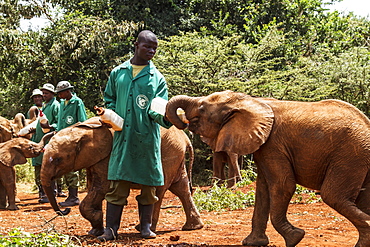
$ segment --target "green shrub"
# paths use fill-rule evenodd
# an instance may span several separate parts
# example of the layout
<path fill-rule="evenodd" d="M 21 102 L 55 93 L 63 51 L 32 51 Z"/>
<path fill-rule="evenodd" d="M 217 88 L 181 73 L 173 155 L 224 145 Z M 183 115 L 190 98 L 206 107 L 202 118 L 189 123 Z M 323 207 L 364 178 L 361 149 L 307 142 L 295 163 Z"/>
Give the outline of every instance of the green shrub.
<path fill-rule="evenodd" d="M 214 211 L 243 209 L 249 206 L 254 206 L 254 201 L 255 193 L 253 189 L 246 193 L 244 193 L 238 190 L 227 188 L 226 182 L 223 186 L 218 186 L 215 182 L 211 188 L 207 191 L 203 191 L 198 187 L 194 193 L 193 197 L 196 205 L 199 210 Z M 256 174 L 253 170 L 249 169 L 250 170 L 241 170 L 242 180 L 236 184 L 236 187 L 239 188 L 246 186 L 250 184 L 255 180 Z"/>
<path fill-rule="evenodd" d="M 234 191 L 230 189 L 225 186 L 219 186 L 215 183 L 209 190 L 204 192 L 198 187 L 194 193 L 193 197 L 198 210 L 214 211 L 229 210 L 243 209 L 249 206 L 254 205 L 254 191 L 252 190 L 246 194 L 240 191 Z"/>
<path fill-rule="evenodd" d="M 43 247 L 47 247 L 51 246 L 56 247 L 66 247 L 81 246 L 79 245 L 75 245 L 72 241 L 72 237 L 66 235 L 55 233 L 48 233 L 44 232 L 36 234 L 25 232 L 20 228 L 16 228 L 9 232 L 7 236 L 0 236 L 0 245 L 5 247 L 9 246 L 16 246 L 29 247 L 34 246 Z"/>
<path fill-rule="evenodd" d="M 17 165 L 15 166 L 16 172 L 16 182 L 19 183 L 34 183 L 35 176 L 34 175 L 34 168 L 31 164 L 31 159 L 27 159 L 27 163 L 22 165 Z"/>
<path fill-rule="evenodd" d="M 317 195 L 315 191 L 311 190 L 308 189 L 300 185 L 296 185 L 296 190 L 290 202 L 293 203 L 313 203 L 320 202 L 322 201 L 321 197 Z"/>

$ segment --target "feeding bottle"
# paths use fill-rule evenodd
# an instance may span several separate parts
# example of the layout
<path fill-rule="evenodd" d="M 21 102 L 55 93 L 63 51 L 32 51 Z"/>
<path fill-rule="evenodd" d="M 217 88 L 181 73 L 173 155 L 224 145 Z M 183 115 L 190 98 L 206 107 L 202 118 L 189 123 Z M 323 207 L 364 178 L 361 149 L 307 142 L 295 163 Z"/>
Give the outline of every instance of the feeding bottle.
<path fill-rule="evenodd" d="M 36 128 L 38 121 L 39 118 L 38 118 L 31 123 L 26 126 L 19 131 L 17 135 L 20 136 L 25 136 L 30 133 L 32 129 L 36 129 Z"/>
<path fill-rule="evenodd" d="M 177 112 L 177 114 L 181 120 L 181 121 L 185 123 L 189 123 L 189 121 L 186 117 L 185 112 L 182 108 L 178 108 L 176 114 Z"/>
<path fill-rule="evenodd" d="M 42 111 L 43 110 L 40 110 L 39 117 L 40 124 L 44 124 L 48 123 L 48 120 L 46 116 Z M 45 134 L 46 133 L 50 131 L 50 128 L 42 128 L 42 130 Z"/>
<path fill-rule="evenodd" d="M 163 116 L 165 116 L 166 108 L 168 101 L 162 98 L 158 97 L 157 97 L 152 100 L 152 101 L 150 109 L 162 115 Z M 176 112 L 180 119 L 185 123 L 189 123 L 190 122 L 186 119 L 185 112 L 182 108 L 178 108 Z"/>
<path fill-rule="evenodd" d="M 165 115 L 166 107 L 168 101 L 162 98 L 158 97 L 157 97 L 153 99 L 151 103 L 150 109 L 162 115 L 163 116 Z"/>
<path fill-rule="evenodd" d="M 102 122 L 109 124 L 112 126 L 113 130 L 117 131 L 121 131 L 123 126 L 124 120 L 124 119 L 112 110 L 103 108 L 104 107 L 99 107 L 95 106 L 94 108 L 97 112 L 98 116 L 99 115 Z"/>

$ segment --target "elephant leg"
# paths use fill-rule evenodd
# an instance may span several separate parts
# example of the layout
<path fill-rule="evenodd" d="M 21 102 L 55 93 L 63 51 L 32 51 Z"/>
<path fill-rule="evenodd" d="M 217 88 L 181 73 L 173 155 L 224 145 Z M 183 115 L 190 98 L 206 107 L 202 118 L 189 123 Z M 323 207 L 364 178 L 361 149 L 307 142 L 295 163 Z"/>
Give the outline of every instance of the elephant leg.
<path fill-rule="evenodd" d="M 255 199 L 255 203 L 253 215 L 252 220 L 252 232 L 243 240 L 242 244 L 249 246 L 265 246 L 269 244 L 269 240 L 265 232 L 266 232 L 268 217 L 269 219 L 270 201 L 268 187 L 266 180 L 262 173 L 258 171 L 258 167 L 257 169 L 256 190 Z"/>
<path fill-rule="evenodd" d="M 15 168 L 13 167 L 5 167 L 7 168 L 2 171 L 3 172 L 6 174 L 8 174 L 7 179 L 7 184 L 4 185 L 6 192 L 8 200 L 8 205 L 7 209 L 12 210 L 18 210 L 18 208 L 15 202 L 16 192 L 16 187 L 15 172 Z"/>
<path fill-rule="evenodd" d="M 1 182 L 0 180 L 0 209 L 6 209 L 7 205 L 7 194 L 5 188 L 2 183 L 3 179 Z"/>
<path fill-rule="evenodd" d="M 366 167 L 358 165 L 356 168 L 356 172 L 353 172 L 353 166 L 350 171 L 346 166 L 337 166 L 328 170 L 321 189 L 320 193 L 323 200 L 327 204 L 349 220 L 357 229 L 359 233 L 359 239 L 355 246 L 360 247 L 370 246 L 370 216 L 365 212 L 369 210 L 368 205 L 364 205 L 364 202 L 369 202 L 369 198 L 370 192 L 365 190 L 370 187 L 369 181 L 365 181 L 367 173 Z M 361 187 L 365 189 L 360 192 Z M 360 205 L 360 208 L 356 207 Z M 364 212 L 360 209 L 364 209 Z"/>
<path fill-rule="evenodd" d="M 189 182 L 187 178 L 182 178 L 181 180 L 171 185 L 169 189 L 172 193 L 179 197 L 185 212 L 186 217 L 186 221 L 182 228 L 183 231 L 189 231 L 193 230 L 202 229 L 204 225 L 200 217 L 200 215 L 196 207 L 192 196 L 190 190 L 189 186 Z"/>
<path fill-rule="evenodd" d="M 228 187 L 230 188 L 234 186 L 237 182 L 241 181 L 241 175 L 239 166 L 238 161 L 238 157 L 239 155 L 235 153 L 228 153 L 229 175 L 228 178 Z"/>
<path fill-rule="evenodd" d="M 225 152 L 214 152 L 213 157 L 213 176 L 216 180 L 217 178 L 217 183 L 218 185 L 222 185 L 226 178 L 224 170 L 225 166 L 225 162 L 227 161 Z"/>
<path fill-rule="evenodd" d="M 159 200 L 154 204 L 154 207 L 152 217 L 152 224 L 150 228 L 151 231 L 155 232 L 156 230 L 157 225 L 159 220 L 160 210 L 165 192 L 166 192 L 167 188 L 163 187 L 165 186 L 159 186 L 161 187 L 157 187 L 156 192 L 156 196 L 157 196 Z"/>
<path fill-rule="evenodd" d="M 102 202 L 108 189 L 108 183 L 104 175 L 95 170 L 93 166 L 86 169 L 87 175 L 87 185 L 88 183 L 87 193 L 86 197 L 80 202 L 79 208 L 81 215 L 91 223 L 92 227 L 88 234 L 94 236 L 99 236 L 103 234 L 104 230 L 103 219 Z"/>
<path fill-rule="evenodd" d="M 203 228 L 204 224 L 201 220 L 200 215 L 196 207 L 192 197 L 188 179 L 186 175 L 182 175 L 179 181 L 178 181 L 170 186 L 169 189 L 172 193 L 179 197 L 186 215 L 186 223 L 183 225 L 182 230 L 194 230 Z"/>
<path fill-rule="evenodd" d="M 305 231 L 292 225 L 288 220 L 286 216 L 289 204 L 292 197 L 295 191 L 296 187 L 296 183 L 295 178 L 293 172 L 285 171 L 287 172 L 280 172 L 279 175 L 275 173 L 269 179 L 272 183 L 269 183 L 269 189 L 271 201 L 270 215 L 271 221 L 274 227 L 283 237 L 285 241 L 287 247 L 292 247 L 297 245 L 301 241 L 305 234 Z"/>
<path fill-rule="evenodd" d="M 362 211 L 369 215 L 370 215 L 370 180 L 369 176 L 370 174 L 368 174 L 366 179 L 355 202 L 356 206 Z"/>

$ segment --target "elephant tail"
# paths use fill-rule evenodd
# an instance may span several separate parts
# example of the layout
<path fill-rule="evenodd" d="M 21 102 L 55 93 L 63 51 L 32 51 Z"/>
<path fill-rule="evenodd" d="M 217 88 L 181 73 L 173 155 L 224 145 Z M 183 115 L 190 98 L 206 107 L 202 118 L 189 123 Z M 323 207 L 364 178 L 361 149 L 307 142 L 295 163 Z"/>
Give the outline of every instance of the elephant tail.
<path fill-rule="evenodd" d="M 194 191 L 192 185 L 192 171 L 194 160 L 194 151 L 193 146 L 190 141 L 189 142 L 186 149 L 188 153 L 188 168 L 187 172 L 188 176 L 189 186 L 191 194 L 193 194 Z"/>

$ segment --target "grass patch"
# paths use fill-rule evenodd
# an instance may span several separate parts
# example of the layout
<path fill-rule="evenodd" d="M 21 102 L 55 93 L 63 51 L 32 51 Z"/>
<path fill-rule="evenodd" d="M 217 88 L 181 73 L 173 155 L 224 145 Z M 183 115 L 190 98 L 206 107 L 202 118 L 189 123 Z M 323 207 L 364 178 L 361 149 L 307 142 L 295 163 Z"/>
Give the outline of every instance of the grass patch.
<path fill-rule="evenodd" d="M 81 244 L 77 245 L 72 241 L 77 241 L 77 238 L 67 235 L 59 234 L 54 232 L 52 233 L 48 233 L 44 232 L 36 234 L 23 231 L 21 228 L 17 228 L 9 232 L 7 236 L 0 236 L 0 246 L 6 247 L 15 246 L 29 247 L 33 246 L 44 247 L 51 247 L 49 246 L 58 247 L 68 247 L 81 246 Z"/>

